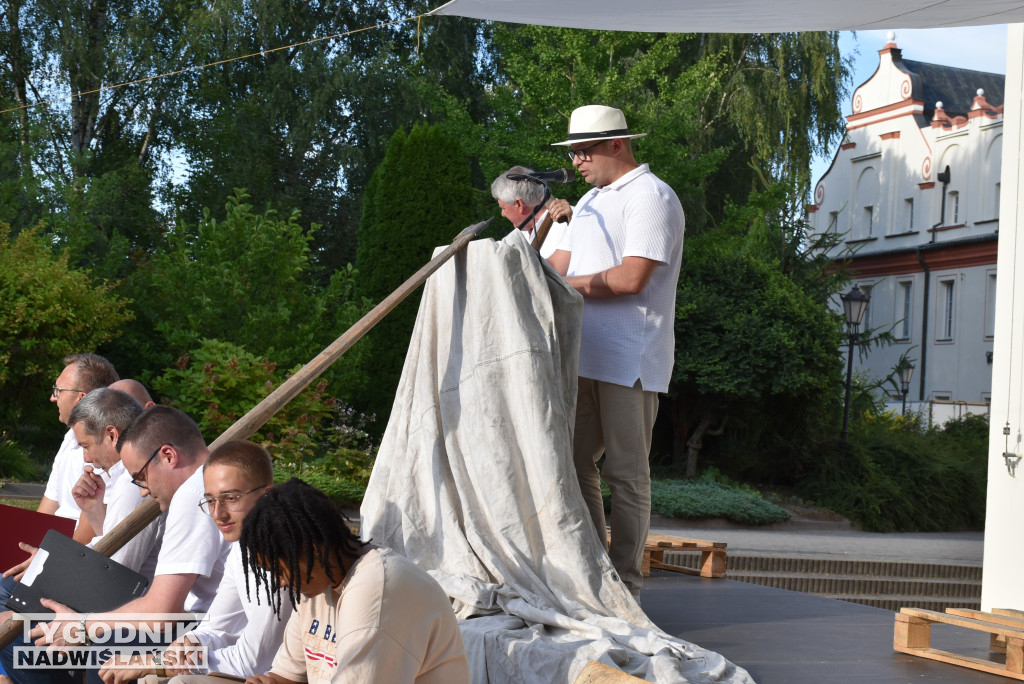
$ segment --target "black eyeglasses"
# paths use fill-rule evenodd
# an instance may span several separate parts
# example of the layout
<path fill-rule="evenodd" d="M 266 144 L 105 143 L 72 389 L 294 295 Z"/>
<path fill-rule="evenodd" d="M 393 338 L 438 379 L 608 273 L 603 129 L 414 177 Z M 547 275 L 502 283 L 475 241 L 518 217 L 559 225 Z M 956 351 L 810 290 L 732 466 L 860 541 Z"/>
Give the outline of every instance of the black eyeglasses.
<path fill-rule="evenodd" d="M 141 469 L 135 474 L 133 476 L 131 481 L 135 485 L 141 488 L 148 488 L 144 475 L 150 463 L 157 455 L 164 446 L 174 446 L 170 444 L 161 444 L 152 454 L 147 460 Z"/>
<path fill-rule="evenodd" d="M 568 149 L 567 154 L 570 160 L 575 161 L 578 157 L 581 162 L 589 161 L 591 158 L 589 151 L 607 141 L 607 139 L 603 139 L 595 143 L 579 150 Z"/>
<path fill-rule="evenodd" d="M 250 494 L 260 490 L 265 489 L 268 485 L 262 485 L 245 492 L 230 492 L 214 497 L 204 497 L 198 504 L 204 513 L 211 515 L 214 513 L 214 505 L 218 504 L 229 511 L 233 511 L 237 510 L 240 500 Z"/>
<path fill-rule="evenodd" d="M 52 388 L 52 394 L 51 396 L 55 399 L 59 397 L 59 393 L 63 391 L 80 392 L 82 390 L 67 388 L 63 388 L 53 385 Z"/>

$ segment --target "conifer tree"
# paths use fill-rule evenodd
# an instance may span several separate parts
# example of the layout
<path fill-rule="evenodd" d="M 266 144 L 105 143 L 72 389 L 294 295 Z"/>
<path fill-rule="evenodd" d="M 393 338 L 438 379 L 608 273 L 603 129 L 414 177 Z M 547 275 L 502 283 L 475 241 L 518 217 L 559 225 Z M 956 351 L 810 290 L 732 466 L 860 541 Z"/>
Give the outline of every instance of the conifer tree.
<path fill-rule="evenodd" d="M 473 222 L 473 195 L 469 165 L 458 141 L 445 135 L 438 125 L 416 124 L 408 135 L 400 129 L 391 138 L 383 161 L 373 174 L 364 197 L 364 211 L 358 231 L 357 265 L 359 294 L 376 302 L 382 300 L 431 258 L 434 248 L 451 242 L 458 232 Z M 377 414 L 376 426 L 383 430 L 390 412 L 420 300 L 419 291 L 404 301 L 369 333 L 363 358 L 366 377 L 373 379 L 361 403 L 364 411 Z"/>

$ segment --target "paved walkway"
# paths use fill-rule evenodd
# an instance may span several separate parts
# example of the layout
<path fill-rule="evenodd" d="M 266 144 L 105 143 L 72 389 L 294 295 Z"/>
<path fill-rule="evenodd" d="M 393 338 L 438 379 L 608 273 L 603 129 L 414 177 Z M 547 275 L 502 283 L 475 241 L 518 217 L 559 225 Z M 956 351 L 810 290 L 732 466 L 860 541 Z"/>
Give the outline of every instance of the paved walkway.
<path fill-rule="evenodd" d="M 829 523 L 822 523 L 816 527 L 812 524 L 778 525 L 770 529 L 746 528 L 735 526 L 724 527 L 714 523 L 697 525 L 690 524 L 686 521 L 655 517 L 652 521 L 652 533 L 691 538 L 727 542 L 729 555 L 779 555 L 824 558 L 851 558 L 855 559 L 981 565 L 983 560 L 983 532 L 933 533 L 879 533 L 859 532 L 848 527 Z"/>
<path fill-rule="evenodd" d="M 0 497 L 10 497 L 41 498 L 45 491 L 45 484 L 33 483 L 21 483 L 7 482 L 5 483 L 0 483 Z"/>
<path fill-rule="evenodd" d="M 690 521 L 653 516 L 651 533 L 727 542 L 730 555 L 776 555 L 917 562 L 983 564 L 983 532 L 935 533 L 872 533 L 855 531 L 848 523 L 796 520 L 763 528 L 746 527 L 720 520 Z M 44 485 L 7 484 L 0 487 L 0 496 L 41 496 Z M 358 510 L 346 511 L 353 520 L 358 520 Z"/>

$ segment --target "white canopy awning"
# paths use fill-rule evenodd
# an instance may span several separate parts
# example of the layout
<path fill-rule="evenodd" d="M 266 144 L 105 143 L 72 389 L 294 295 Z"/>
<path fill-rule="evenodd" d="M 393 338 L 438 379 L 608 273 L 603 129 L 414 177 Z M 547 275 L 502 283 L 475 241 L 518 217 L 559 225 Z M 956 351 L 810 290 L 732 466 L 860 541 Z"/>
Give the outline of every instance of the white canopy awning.
<path fill-rule="evenodd" d="M 627 3 L 613 0 L 453 0 L 430 13 L 508 22 L 589 29 L 684 33 L 697 32 L 758 33 L 825 30 L 859 30 L 901 28 L 932 28 L 1024 22 L 1024 2 L 1016 0 L 903 0 L 896 2 L 889 0 L 789 0 L 717 0 L 713 2 L 706 0 L 633 0 Z"/>

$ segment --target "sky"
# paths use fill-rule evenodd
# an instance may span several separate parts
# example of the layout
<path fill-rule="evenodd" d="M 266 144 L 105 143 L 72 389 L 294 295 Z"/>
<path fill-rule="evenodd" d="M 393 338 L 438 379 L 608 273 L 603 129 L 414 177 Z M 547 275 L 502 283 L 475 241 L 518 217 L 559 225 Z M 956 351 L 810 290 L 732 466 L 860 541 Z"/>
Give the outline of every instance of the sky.
<path fill-rule="evenodd" d="M 896 34 L 895 41 L 906 59 L 962 68 L 1006 74 L 1006 24 L 942 29 L 892 29 Z M 878 64 L 878 52 L 887 42 L 888 30 L 873 30 L 840 33 L 840 48 L 843 55 L 854 57 L 853 78 L 849 96 L 844 100 L 842 109 L 845 116 L 852 112 L 851 98 L 853 90 L 870 78 Z M 828 156 L 815 159 L 812 163 L 812 188 L 827 170 L 836 150 L 831 149 Z"/>

